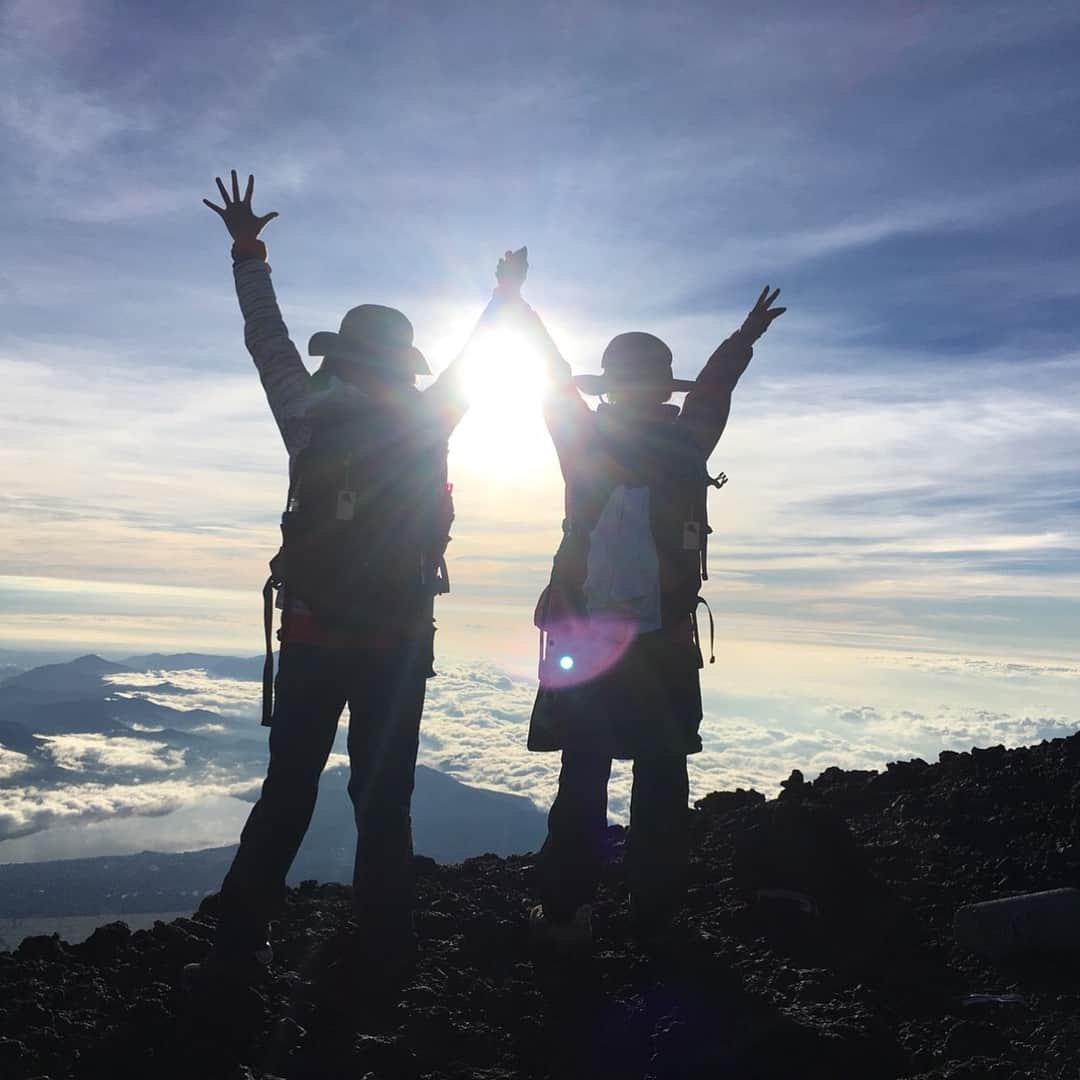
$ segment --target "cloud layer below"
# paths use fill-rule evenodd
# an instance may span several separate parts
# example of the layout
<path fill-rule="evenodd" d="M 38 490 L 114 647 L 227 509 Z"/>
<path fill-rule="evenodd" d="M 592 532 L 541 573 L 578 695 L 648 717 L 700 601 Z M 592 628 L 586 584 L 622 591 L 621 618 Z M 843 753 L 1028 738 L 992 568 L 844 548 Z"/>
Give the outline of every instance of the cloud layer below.
<path fill-rule="evenodd" d="M 855 662 L 879 674 L 873 699 L 844 692 L 843 679 L 853 660 L 820 649 L 810 664 L 817 681 L 805 680 L 794 662 L 786 672 L 781 695 L 766 653 L 736 652 L 726 658 L 745 667 L 747 688 L 738 693 L 705 681 L 704 752 L 690 759 L 692 797 L 741 785 L 772 793 L 794 767 L 811 777 L 829 766 L 880 769 L 889 761 L 919 756 L 933 760 L 942 749 L 968 750 L 972 745 L 1021 745 L 1070 734 L 1080 726 L 1074 703 L 1080 672 L 1074 665 L 974 664 L 962 657 L 863 653 Z M 154 847 L 170 851 L 233 842 L 265 770 L 265 739 L 257 721 L 258 684 L 189 669 L 110 677 L 129 696 L 180 710 L 194 707 L 221 715 L 221 722 L 181 733 L 149 730 L 139 735 L 56 734 L 36 740 L 51 771 L 42 772 L 26 754 L 0 748 L 0 836 L 0 862 Z M 558 754 L 530 754 L 524 747 L 536 683 L 486 662 L 448 663 L 429 684 L 419 761 L 468 784 L 525 796 L 545 811 L 554 796 L 559 766 Z M 610 812 L 614 820 L 625 820 L 630 806 L 630 764 L 617 762 L 610 788 Z M 347 768 L 344 722 L 328 767 Z"/>

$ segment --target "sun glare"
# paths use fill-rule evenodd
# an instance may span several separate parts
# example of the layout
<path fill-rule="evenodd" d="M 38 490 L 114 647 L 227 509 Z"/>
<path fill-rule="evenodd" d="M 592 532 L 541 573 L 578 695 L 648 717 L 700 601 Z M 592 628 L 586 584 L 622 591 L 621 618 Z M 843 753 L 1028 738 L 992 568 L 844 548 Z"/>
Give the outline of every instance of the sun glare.
<path fill-rule="evenodd" d="M 466 359 L 465 386 L 471 409 L 452 440 L 452 453 L 466 466 L 506 475 L 530 470 L 541 465 L 550 451 L 549 439 L 542 420 L 542 401 L 546 380 L 541 359 L 528 341 L 512 330 L 499 330 L 483 335 L 470 346 Z"/>
<path fill-rule="evenodd" d="M 470 345 L 466 359 L 466 387 L 471 407 L 478 410 L 505 413 L 509 409 L 519 408 L 533 412 L 539 403 L 545 386 L 545 378 L 540 358 L 524 336 L 512 330 L 500 330 L 487 333 Z"/>

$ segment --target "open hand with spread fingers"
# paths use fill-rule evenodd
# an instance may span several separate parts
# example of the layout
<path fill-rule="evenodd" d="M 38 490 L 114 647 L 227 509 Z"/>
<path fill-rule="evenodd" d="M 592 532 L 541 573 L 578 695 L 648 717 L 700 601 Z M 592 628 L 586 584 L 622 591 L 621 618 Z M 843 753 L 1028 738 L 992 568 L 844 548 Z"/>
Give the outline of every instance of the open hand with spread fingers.
<path fill-rule="evenodd" d="M 780 289 L 775 289 L 770 293 L 768 284 L 762 291 L 757 301 L 742 324 L 741 331 L 755 341 L 765 333 L 773 321 L 787 310 L 785 306 L 775 308 L 771 306 L 779 295 Z"/>
<path fill-rule="evenodd" d="M 247 241 L 254 240 L 265 225 L 278 216 L 278 212 L 271 212 L 257 217 L 252 210 L 251 203 L 254 187 L 254 176 L 249 174 L 245 192 L 241 199 L 236 170 L 231 170 L 231 199 L 220 177 L 214 178 L 224 203 L 223 207 L 218 206 L 207 199 L 203 199 L 204 204 L 221 217 L 234 241 Z"/>

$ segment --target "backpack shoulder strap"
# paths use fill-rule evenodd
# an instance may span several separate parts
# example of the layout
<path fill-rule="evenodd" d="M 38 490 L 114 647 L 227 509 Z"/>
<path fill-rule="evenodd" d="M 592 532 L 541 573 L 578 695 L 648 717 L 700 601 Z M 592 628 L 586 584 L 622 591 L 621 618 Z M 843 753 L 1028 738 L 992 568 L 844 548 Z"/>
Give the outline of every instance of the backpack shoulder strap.
<path fill-rule="evenodd" d="M 271 726 L 273 710 L 274 669 L 272 637 L 275 579 L 272 573 L 265 583 L 262 591 L 263 599 L 263 613 L 265 648 L 265 656 L 262 681 L 262 726 Z"/>

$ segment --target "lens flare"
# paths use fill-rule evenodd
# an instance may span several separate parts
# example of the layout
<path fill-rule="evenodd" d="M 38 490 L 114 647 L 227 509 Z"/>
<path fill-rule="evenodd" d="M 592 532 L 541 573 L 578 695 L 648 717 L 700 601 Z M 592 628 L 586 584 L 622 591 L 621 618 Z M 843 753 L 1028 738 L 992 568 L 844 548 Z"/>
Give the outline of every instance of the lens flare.
<path fill-rule="evenodd" d="M 542 639 L 539 672 L 542 685 L 557 688 L 583 685 L 611 671 L 625 655 L 637 636 L 637 620 L 607 614 L 590 617 L 574 614 L 551 618 L 549 613 L 545 617 L 545 629 Z"/>

